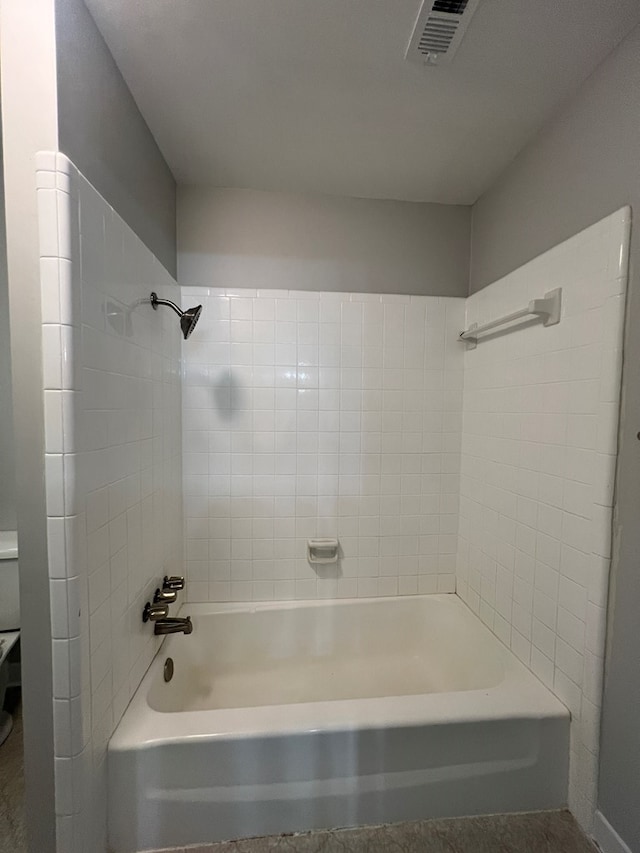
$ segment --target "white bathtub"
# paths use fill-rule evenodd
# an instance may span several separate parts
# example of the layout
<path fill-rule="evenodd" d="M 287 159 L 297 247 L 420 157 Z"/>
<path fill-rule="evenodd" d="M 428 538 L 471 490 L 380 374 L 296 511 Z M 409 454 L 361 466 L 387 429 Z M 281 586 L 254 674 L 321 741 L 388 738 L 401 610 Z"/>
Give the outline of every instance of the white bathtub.
<path fill-rule="evenodd" d="M 193 616 L 194 634 L 167 637 L 109 744 L 110 840 L 115 853 L 265 834 L 423 818 L 561 807 L 566 801 L 570 717 L 562 704 L 488 631 L 454 594 L 352 601 L 189 605 L 183 610 Z M 162 671 L 168 655 L 174 660 L 175 674 L 167 684 Z"/>

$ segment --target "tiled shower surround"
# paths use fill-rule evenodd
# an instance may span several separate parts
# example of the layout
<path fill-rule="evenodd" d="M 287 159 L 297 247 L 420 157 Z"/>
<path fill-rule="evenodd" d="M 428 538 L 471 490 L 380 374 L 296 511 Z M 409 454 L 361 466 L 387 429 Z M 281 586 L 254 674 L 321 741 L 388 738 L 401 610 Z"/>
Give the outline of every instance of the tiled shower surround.
<path fill-rule="evenodd" d="M 591 825 L 595 794 L 616 447 L 629 212 L 622 210 L 468 299 L 179 287 L 131 231 L 63 156 L 47 152 L 38 158 L 49 567 L 51 586 L 58 847 L 62 851 L 106 850 L 105 745 L 159 645 L 139 611 L 164 572 L 187 571 L 189 599 L 246 601 L 455 592 L 572 710 L 570 806 L 586 829 Z M 486 337 L 470 350 L 457 339 L 461 328 L 518 309 L 555 287 L 563 287 L 562 321 L 552 328 L 530 323 Z M 203 302 L 204 312 L 192 338 L 182 343 L 176 316 L 168 308 L 154 313 L 148 301 L 151 289 L 186 306 Z M 306 560 L 306 539 L 319 536 L 338 537 L 341 547 L 339 564 L 314 569 Z"/>
<path fill-rule="evenodd" d="M 179 302 L 179 288 L 151 253 L 63 155 L 47 152 L 38 156 L 38 194 L 40 226 L 49 572 L 52 614 L 57 831 L 59 853 L 83 853 L 106 850 L 106 744 L 160 644 L 151 627 L 141 622 L 141 609 L 163 574 L 182 571 L 180 334 L 176 317 L 167 310 L 154 312 L 148 301 L 151 290 Z"/>
<path fill-rule="evenodd" d="M 585 829 L 590 830 L 595 806 L 606 612 L 610 559 L 630 213 L 626 207 L 467 299 L 467 323 L 486 321 L 514 311 L 553 288 L 562 287 L 562 321 L 546 329 L 538 323 L 487 337 L 465 354 L 465 375 L 457 593 L 505 643 L 568 707 L 572 714 L 570 785 L 570 807 Z"/>
<path fill-rule="evenodd" d="M 192 601 L 245 601 L 389 595 L 454 591 L 459 477 L 463 350 L 457 338 L 464 319 L 464 299 L 264 290 L 182 289 L 184 304 L 203 302 L 204 308 L 198 328 L 183 345 L 183 402 L 184 480 L 188 593 Z M 314 567 L 307 562 L 306 542 L 312 537 L 336 537 L 341 542 L 338 564 Z"/>

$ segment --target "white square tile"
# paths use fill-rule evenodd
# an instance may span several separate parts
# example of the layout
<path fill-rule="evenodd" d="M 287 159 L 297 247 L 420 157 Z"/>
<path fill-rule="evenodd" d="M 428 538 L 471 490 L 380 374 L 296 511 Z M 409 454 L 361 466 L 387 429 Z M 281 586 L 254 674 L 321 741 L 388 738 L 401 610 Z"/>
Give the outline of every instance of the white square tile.
<path fill-rule="evenodd" d="M 68 259 L 72 259 L 72 240 L 79 235 L 72 235 L 73 219 L 73 197 L 68 193 L 58 189 L 56 193 L 57 201 L 58 257 Z"/>
<path fill-rule="evenodd" d="M 61 342 L 61 333 L 59 325 L 50 324 L 48 325 L 43 325 L 43 383 L 45 389 L 62 389 L 62 365 Z"/>
<path fill-rule="evenodd" d="M 58 259 L 54 257 L 40 258 L 41 305 L 42 317 L 42 322 L 46 324 L 59 324 L 61 321 L 60 298 L 60 286 L 59 263 Z"/>
<path fill-rule="evenodd" d="M 62 392 L 54 390 L 45 390 L 44 395 L 45 439 L 45 449 L 48 454 L 60 454 L 64 451 L 63 430 L 62 399 Z"/>

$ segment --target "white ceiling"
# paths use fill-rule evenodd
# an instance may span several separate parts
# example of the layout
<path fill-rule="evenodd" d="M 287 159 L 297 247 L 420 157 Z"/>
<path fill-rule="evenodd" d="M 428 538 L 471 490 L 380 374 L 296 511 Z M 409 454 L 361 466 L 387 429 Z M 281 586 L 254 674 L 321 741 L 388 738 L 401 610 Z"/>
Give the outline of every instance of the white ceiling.
<path fill-rule="evenodd" d="M 178 183 L 472 204 L 558 106 L 586 77 L 640 19 L 639 0 L 482 0 L 452 64 L 433 69 L 403 60 L 421 0 L 86 0 Z"/>

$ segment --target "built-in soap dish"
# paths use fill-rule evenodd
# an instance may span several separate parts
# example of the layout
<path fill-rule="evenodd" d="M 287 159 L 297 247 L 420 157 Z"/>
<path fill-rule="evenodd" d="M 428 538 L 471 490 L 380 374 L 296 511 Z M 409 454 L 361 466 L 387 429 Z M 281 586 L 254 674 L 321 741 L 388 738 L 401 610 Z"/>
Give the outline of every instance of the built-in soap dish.
<path fill-rule="evenodd" d="M 310 564 L 315 565 L 324 565 L 338 562 L 339 543 L 337 539 L 325 538 L 308 539 L 307 546 L 307 558 Z"/>

